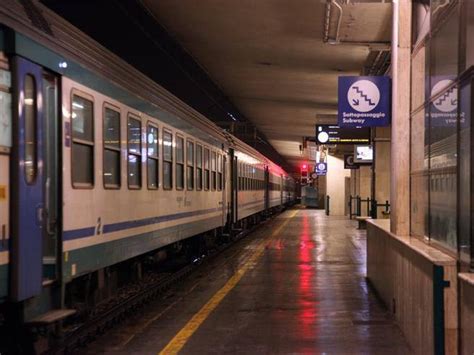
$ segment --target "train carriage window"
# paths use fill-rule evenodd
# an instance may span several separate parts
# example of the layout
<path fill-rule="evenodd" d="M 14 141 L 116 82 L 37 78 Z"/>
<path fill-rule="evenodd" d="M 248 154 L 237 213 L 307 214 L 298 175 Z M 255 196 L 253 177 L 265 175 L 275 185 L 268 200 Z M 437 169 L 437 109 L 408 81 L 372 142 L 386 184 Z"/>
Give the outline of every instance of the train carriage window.
<path fill-rule="evenodd" d="M 243 177 L 244 183 L 243 181 L 244 187 L 244 191 L 247 191 L 247 164 L 245 164 L 243 165 L 244 171 L 243 170 L 244 179 Z"/>
<path fill-rule="evenodd" d="M 109 107 L 104 107 L 103 118 L 103 137 L 104 141 L 103 158 L 103 180 L 104 188 L 111 189 L 118 189 L 121 185 L 121 159 L 120 155 L 121 151 L 120 142 L 120 113 L 117 111 Z"/>
<path fill-rule="evenodd" d="M 250 172 L 250 190 L 254 190 L 254 183 L 253 166 L 251 165 L 249 166 Z"/>
<path fill-rule="evenodd" d="M 249 165 L 245 164 L 245 190 L 250 190 L 249 171 Z"/>
<path fill-rule="evenodd" d="M 93 105 L 92 101 L 73 93 L 72 100 L 72 162 L 72 182 L 74 187 L 92 187 L 94 183 L 94 150 Z"/>
<path fill-rule="evenodd" d="M 238 166 L 238 177 L 239 175 L 238 180 L 239 180 L 238 184 L 238 188 L 239 190 L 243 190 L 243 185 L 242 168 L 242 163 L 239 163 Z"/>
<path fill-rule="evenodd" d="M 251 165 L 247 165 L 247 177 L 248 175 L 247 182 L 249 192 L 251 189 L 252 191 L 251 180 L 252 180 L 251 175 Z"/>
<path fill-rule="evenodd" d="M 237 163 L 237 189 L 239 190 L 241 189 L 241 185 L 240 180 L 241 180 L 240 175 L 240 163 Z"/>
<path fill-rule="evenodd" d="M 223 155 L 219 154 L 217 156 L 217 187 L 218 191 L 222 191 L 223 177 L 222 156 Z"/>
<path fill-rule="evenodd" d="M 210 150 L 207 148 L 205 148 L 204 151 L 204 186 L 205 190 L 209 190 L 210 188 Z"/>
<path fill-rule="evenodd" d="M 187 175 L 186 173 L 187 181 L 187 189 L 189 190 L 193 190 L 194 188 L 194 143 L 190 141 L 187 141 L 187 155 L 186 159 L 187 163 Z"/>
<path fill-rule="evenodd" d="M 259 169 L 259 190 L 263 190 L 263 173 L 261 169 Z"/>
<path fill-rule="evenodd" d="M 249 165 L 249 169 L 250 183 L 250 190 L 254 190 L 254 178 L 253 169 L 254 169 L 252 165 Z"/>
<path fill-rule="evenodd" d="M 184 189 L 184 138 L 177 136 L 176 139 L 176 190 L 180 190 Z"/>
<path fill-rule="evenodd" d="M 256 188 L 255 181 L 256 183 L 255 176 L 255 168 L 252 164 L 251 169 L 251 186 L 252 188 L 250 189 L 254 190 L 256 189 L 255 186 Z"/>
<path fill-rule="evenodd" d="M 173 154 L 172 150 L 173 142 L 173 137 L 171 133 L 163 130 L 163 189 L 168 190 L 172 189 L 173 185 L 172 180 L 172 174 Z"/>
<path fill-rule="evenodd" d="M 36 100 L 37 92 L 35 78 L 31 75 L 25 75 L 24 86 L 24 98 L 23 102 L 24 116 L 24 125 L 25 123 L 24 132 L 25 139 L 24 162 L 25 177 L 27 184 L 32 184 L 36 180 L 37 172 L 37 123 L 36 125 L 37 118 L 37 114 L 36 110 L 37 104 Z"/>
<path fill-rule="evenodd" d="M 128 120 L 127 128 L 128 134 L 128 187 L 131 189 L 140 189 L 142 184 L 142 154 L 141 150 L 142 144 L 142 127 L 140 119 L 137 117 L 129 115 Z"/>
<path fill-rule="evenodd" d="M 212 151 L 211 154 L 211 174 L 212 180 L 211 178 L 212 186 L 212 190 L 215 191 L 217 186 L 216 166 L 217 155 L 215 151 Z"/>
<path fill-rule="evenodd" d="M 256 186 L 255 181 L 256 183 L 255 176 L 255 167 L 253 166 L 251 166 L 251 188 L 252 190 L 256 190 Z"/>
<path fill-rule="evenodd" d="M 203 154 L 203 147 L 197 143 L 196 148 L 196 190 L 202 190 L 203 186 L 203 180 L 202 182 L 203 176 L 203 169 L 202 171 L 203 166 L 202 162 Z"/>
<path fill-rule="evenodd" d="M 252 190 L 252 166 L 250 165 L 248 165 L 248 180 L 249 190 Z"/>
<path fill-rule="evenodd" d="M 157 127 L 151 124 L 148 124 L 147 129 L 147 184 L 149 189 L 158 189 L 159 185 L 159 142 L 158 144 L 159 131 Z"/>
<path fill-rule="evenodd" d="M 260 190 L 261 190 L 261 174 L 260 170 L 258 170 L 257 179 L 257 189 Z"/>

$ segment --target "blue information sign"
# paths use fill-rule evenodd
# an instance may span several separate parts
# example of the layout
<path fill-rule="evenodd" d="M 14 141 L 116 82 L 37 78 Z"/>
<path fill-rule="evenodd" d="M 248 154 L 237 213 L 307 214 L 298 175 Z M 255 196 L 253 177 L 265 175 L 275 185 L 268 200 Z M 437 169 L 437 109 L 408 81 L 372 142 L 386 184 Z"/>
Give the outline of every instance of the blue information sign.
<path fill-rule="evenodd" d="M 318 176 L 323 176 L 327 174 L 327 163 L 321 162 L 322 163 L 317 163 L 315 166 L 315 171 Z"/>
<path fill-rule="evenodd" d="M 391 81 L 389 77 L 385 76 L 340 76 L 338 82 L 338 125 L 342 127 L 366 127 L 387 126 L 390 124 L 391 110 Z"/>

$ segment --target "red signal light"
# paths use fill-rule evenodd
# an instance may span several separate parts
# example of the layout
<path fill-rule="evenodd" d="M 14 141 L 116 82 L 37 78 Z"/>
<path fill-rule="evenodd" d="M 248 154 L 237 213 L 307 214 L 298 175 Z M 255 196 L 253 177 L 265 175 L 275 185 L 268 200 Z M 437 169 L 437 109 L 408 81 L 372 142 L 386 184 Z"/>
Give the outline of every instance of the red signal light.
<path fill-rule="evenodd" d="M 303 170 L 307 170 L 307 164 L 303 164 L 302 168 Z"/>

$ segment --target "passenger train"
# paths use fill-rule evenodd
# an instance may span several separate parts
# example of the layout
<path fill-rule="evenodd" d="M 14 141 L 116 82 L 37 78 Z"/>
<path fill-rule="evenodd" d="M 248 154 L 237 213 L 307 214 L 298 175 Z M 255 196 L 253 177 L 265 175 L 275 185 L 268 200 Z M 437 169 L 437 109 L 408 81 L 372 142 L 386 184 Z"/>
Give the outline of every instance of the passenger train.
<path fill-rule="evenodd" d="M 93 304 L 116 286 L 120 268 L 141 262 L 143 256 L 153 256 L 168 248 L 177 248 L 192 236 L 204 235 L 216 238 L 242 228 L 249 222 L 257 222 L 263 215 L 295 202 L 294 181 L 283 169 L 255 150 L 217 126 L 148 78 L 37 2 L 4 0 L 0 8 L 0 298 L 3 324 L 13 319 L 20 325 L 60 322 L 75 312 L 80 306 Z"/>

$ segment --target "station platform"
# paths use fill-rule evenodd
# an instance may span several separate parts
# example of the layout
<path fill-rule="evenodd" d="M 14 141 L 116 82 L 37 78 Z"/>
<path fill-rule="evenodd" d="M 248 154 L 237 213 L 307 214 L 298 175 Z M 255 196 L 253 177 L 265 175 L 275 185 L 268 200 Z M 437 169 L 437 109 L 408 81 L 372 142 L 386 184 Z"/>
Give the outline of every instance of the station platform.
<path fill-rule="evenodd" d="M 137 315 L 99 339 L 81 352 L 92 354 L 100 353 L 181 354 L 223 354 L 227 353 L 262 354 L 406 354 L 410 351 L 400 330 L 389 313 L 366 284 L 366 232 L 357 228 L 357 223 L 344 217 L 326 216 L 323 210 L 296 209 L 284 212 L 203 266 L 162 299 L 155 301 Z"/>

